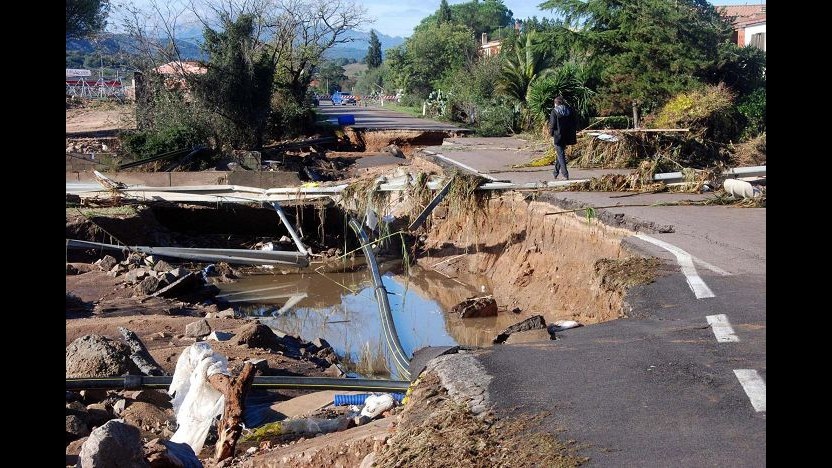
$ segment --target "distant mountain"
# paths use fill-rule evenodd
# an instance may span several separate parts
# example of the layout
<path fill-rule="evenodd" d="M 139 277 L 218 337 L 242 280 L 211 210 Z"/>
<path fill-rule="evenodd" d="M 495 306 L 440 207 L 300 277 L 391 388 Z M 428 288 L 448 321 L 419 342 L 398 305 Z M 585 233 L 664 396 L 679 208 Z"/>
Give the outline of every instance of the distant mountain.
<path fill-rule="evenodd" d="M 79 56 L 102 55 L 111 56 L 135 52 L 135 44 L 127 34 L 119 34 L 105 33 L 94 41 L 83 39 L 74 39 L 66 41 L 66 55 Z M 336 45 L 325 53 L 325 57 L 329 59 L 345 58 L 359 60 L 363 60 L 366 55 L 369 45 L 369 32 L 364 32 L 351 30 L 345 36 L 353 41 Z M 202 39 L 198 29 L 193 29 L 176 41 L 184 60 L 202 60 L 206 58 L 198 45 Z M 392 37 L 376 32 L 382 46 L 383 56 L 385 50 L 402 44 L 405 39 L 401 37 Z M 67 63 L 67 67 L 76 65 Z"/>
<path fill-rule="evenodd" d="M 350 42 L 336 45 L 330 49 L 325 53 L 325 57 L 330 60 L 340 58 L 363 60 L 367 53 L 369 46 L 369 39 L 370 33 L 352 30 L 344 36 L 353 40 Z M 404 43 L 405 39 L 397 36 L 393 37 L 385 35 L 377 31 L 376 34 L 382 46 L 382 55 L 384 58 L 385 50 L 396 47 Z"/>
<path fill-rule="evenodd" d="M 96 55 L 101 54 L 110 56 L 117 55 L 122 53 L 129 54 L 136 52 L 136 45 L 132 38 L 125 34 L 120 34 L 104 33 L 95 40 L 79 39 L 66 40 L 66 54 Z M 176 42 L 182 55 L 184 60 L 199 60 L 205 58 L 199 46 L 195 40 L 191 39 L 189 40 L 177 40 Z"/>

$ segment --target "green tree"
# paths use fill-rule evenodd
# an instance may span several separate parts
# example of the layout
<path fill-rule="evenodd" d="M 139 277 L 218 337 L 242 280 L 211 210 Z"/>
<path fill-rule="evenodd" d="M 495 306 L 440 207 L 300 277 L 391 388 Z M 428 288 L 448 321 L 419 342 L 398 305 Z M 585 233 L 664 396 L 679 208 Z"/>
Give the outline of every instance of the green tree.
<path fill-rule="evenodd" d="M 223 13 L 220 17 L 221 31 L 216 31 L 208 26 L 204 30 L 204 48 L 209 56 L 206 74 L 192 77 L 195 95 L 222 118 L 226 125 L 222 125 L 221 136 L 235 148 L 261 148 L 263 141 L 263 136 L 268 120 L 276 63 L 267 50 L 256 47 L 255 32 L 255 16 L 245 13 L 234 20 Z"/>
<path fill-rule="evenodd" d="M 448 10 L 443 9 L 442 4 L 435 13 L 423 19 L 413 30 L 417 31 L 439 23 L 452 22 L 469 27 L 474 33 L 478 35 L 484 32 L 490 35 L 499 30 L 513 24 L 513 13 L 505 5 L 502 0 L 472 0 L 468 2 L 448 6 Z M 445 18 L 451 20 L 446 22 Z"/>
<path fill-rule="evenodd" d="M 432 24 L 418 30 L 405 42 L 400 50 L 391 49 L 388 53 L 388 58 L 394 83 L 399 87 L 404 88 L 407 92 L 420 98 L 425 98 L 436 88 L 435 84 L 476 56 L 477 46 L 473 39 L 471 30 L 466 26 L 454 23 L 445 23 L 441 24 Z"/>
<path fill-rule="evenodd" d="M 452 12 L 446 0 L 441 0 L 439 8 L 436 13 L 436 17 L 437 23 L 447 23 L 452 21 Z"/>
<path fill-rule="evenodd" d="M 341 89 L 341 83 L 347 79 L 346 72 L 342 65 L 339 64 L 339 61 L 325 61 L 320 64 L 317 70 L 317 78 L 326 94 L 330 94 Z"/>
<path fill-rule="evenodd" d="M 523 33 L 512 51 L 508 51 L 501 70 L 501 74 L 498 80 L 498 90 L 503 94 L 513 99 L 518 103 L 525 107 L 529 88 L 536 79 L 546 74 L 550 69 L 550 63 L 548 51 L 539 40 L 539 35 L 533 30 Z"/>
<path fill-rule="evenodd" d="M 66 0 L 66 39 L 74 39 L 88 37 L 100 32 L 106 25 L 106 21 L 110 7 L 109 0 Z"/>
<path fill-rule="evenodd" d="M 382 55 L 381 44 L 374 30 L 371 30 L 370 34 L 368 51 L 365 58 L 365 62 L 370 69 L 378 68 L 382 63 Z"/>
<path fill-rule="evenodd" d="M 627 112 L 635 100 L 646 111 L 654 109 L 671 96 L 699 84 L 697 76 L 717 60 L 719 45 L 728 41 L 732 31 L 730 23 L 706 0 L 549 0 L 540 4 L 540 8 L 555 11 L 563 15 L 564 26 L 575 35 L 575 45 L 582 53 L 600 64 L 602 85 L 599 91 L 599 103 L 605 112 Z"/>

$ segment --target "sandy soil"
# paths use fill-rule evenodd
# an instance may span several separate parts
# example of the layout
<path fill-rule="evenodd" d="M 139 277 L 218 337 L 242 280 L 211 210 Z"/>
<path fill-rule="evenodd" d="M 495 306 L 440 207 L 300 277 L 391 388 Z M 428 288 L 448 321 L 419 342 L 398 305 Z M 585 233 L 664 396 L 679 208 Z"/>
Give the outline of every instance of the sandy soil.
<path fill-rule="evenodd" d="M 122 104 L 103 102 L 101 103 L 94 103 L 80 107 L 72 107 L 66 109 L 66 133 L 112 130 L 121 129 L 134 129 L 136 125 L 135 120 L 135 106 L 132 104 Z"/>

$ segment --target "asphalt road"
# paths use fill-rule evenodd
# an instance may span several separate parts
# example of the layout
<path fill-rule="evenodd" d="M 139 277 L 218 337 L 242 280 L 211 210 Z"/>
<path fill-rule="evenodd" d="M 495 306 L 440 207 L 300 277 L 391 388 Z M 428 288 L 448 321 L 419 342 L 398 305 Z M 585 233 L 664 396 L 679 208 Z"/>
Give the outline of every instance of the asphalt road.
<path fill-rule="evenodd" d="M 490 398 L 503 413 L 548 411 L 547 424 L 564 438 L 577 441 L 590 466 L 688 467 L 695 466 L 766 466 L 766 422 L 765 399 L 766 357 L 766 209 L 738 208 L 723 206 L 633 206 L 688 199 L 700 200 L 710 195 L 654 194 L 621 198 L 617 193 L 557 192 L 541 197 L 556 206 L 615 206 L 599 210 L 599 219 L 620 221 L 623 227 L 639 226 L 639 231 L 624 241 L 632 250 L 664 259 L 669 271 L 650 285 L 633 288 L 626 299 L 631 308 L 629 318 L 560 332 L 556 341 L 496 346 L 479 358 L 493 379 L 489 388 Z M 542 152 L 523 140 L 454 138 L 430 150 L 480 172 L 517 183 L 554 180 L 551 166 L 517 170 L 510 166 L 538 157 Z M 611 171 L 570 169 L 572 179 L 596 176 Z"/>
<path fill-rule="evenodd" d="M 428 119 L 414 117 L 380 107 L 363 107 L 359 105 L 333 105 L 328 101 L 322 101 L 320 107 L 314 108 L 316 112 L 327 117 L 330 122 L 337 123 L 338 116 L 347 115 L 352 115 L 356 122 L 348 126 L 358 129 L 383 130 L 393 129 L 406 130 L 420 130 L 443 131 L 454 133 L 465 133 L 471 130 L 457 126 Z"/>

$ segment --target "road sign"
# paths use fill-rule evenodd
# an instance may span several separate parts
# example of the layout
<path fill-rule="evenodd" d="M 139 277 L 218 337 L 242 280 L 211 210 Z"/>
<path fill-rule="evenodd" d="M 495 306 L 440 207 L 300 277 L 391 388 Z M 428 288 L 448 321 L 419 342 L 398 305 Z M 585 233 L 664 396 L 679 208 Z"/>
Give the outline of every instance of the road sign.
<path fill-rule="evenodd" d="M 91 70 L 85 69 L 66 69 L 66 76 L 68 77 L 72 76 L 75 77 L 84 77 L 91 76 Z"/>

